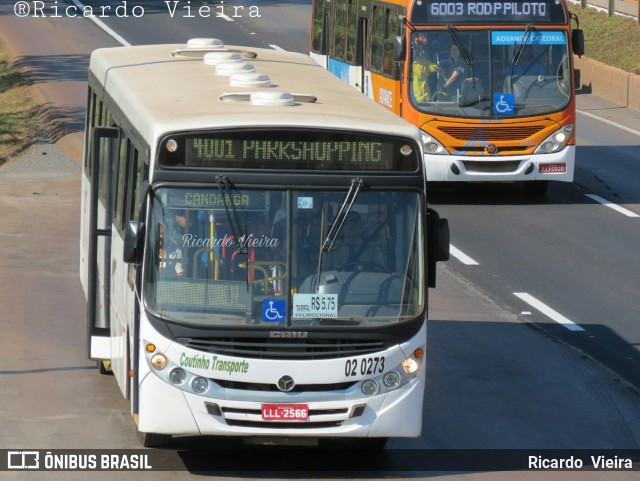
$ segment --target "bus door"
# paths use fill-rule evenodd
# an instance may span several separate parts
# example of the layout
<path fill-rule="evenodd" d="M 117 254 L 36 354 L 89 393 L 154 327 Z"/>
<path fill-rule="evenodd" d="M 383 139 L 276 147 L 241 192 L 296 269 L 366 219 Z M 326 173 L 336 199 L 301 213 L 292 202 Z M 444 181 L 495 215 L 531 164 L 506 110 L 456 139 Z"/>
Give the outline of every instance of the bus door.
<path fill-rule="evenodd" d="M 94 127 L 92 134 L 90 151 L 91 159 L 91 186 L 89 216 L 89 241 L 87 261 L 88 267 L 87 317 L 88 357 L 99 361 L 99 367 L 102 373 L 108 370 L 111 357 L 110 338 L 110 297 L 111 271 L 111 217 L 113 171 L 117 165 L 119 129 L 107 127 Z"/>

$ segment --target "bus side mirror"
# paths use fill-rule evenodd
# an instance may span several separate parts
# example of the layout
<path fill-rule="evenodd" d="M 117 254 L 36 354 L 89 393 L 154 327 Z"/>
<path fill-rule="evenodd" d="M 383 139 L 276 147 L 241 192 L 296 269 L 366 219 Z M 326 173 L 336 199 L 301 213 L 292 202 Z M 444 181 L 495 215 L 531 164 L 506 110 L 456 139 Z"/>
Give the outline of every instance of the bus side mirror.
<path fill-rule="evenodd" d="M 573 29 L 571 34 L 572 40 L 572 45 L 573 53 L 580 57 L 585 54 L 584 33 L 582 29 Z"/>
<path fill-rule="evenodd" d="M 130 221 L 127 225 L 125 233 L 123 252 L 123 260 L 125 263 L 140 264 L 142 260 L 142 256 L 143 248 L 145 227 L 144 224 L 136 221 Z"/>
<path fill-rule="evenodd" d="M 402 36 L 397 36 L 394 38 L 393 49 L 393 57 L 394 61 L 403 61 L 405 56 L 404 47 L 404 42 Z"/>
<path fill-rule="evenodd" d="M 449 260 L 450 250 L 450 240 L 449 227 L 447 219 L 441 219 L 436 211 L 432 209 L 427 209 L 427 256 L 428 278 L 428 287 L 436 287 L 436 263 L 440 261 L 445 261 Z"/>

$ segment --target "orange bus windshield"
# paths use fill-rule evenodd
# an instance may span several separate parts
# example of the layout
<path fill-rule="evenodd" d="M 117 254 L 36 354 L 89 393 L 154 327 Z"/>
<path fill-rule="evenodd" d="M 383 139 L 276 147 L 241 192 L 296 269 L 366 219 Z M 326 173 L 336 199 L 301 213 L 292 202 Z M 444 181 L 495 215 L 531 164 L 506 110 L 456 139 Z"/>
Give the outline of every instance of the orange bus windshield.
<path fill-rule="evenodd" d="M 469 118 L 514 118 L 549 114 L 563 109 L 569 104 L 571 96 L 571 79 L 568 38 L 565 30 L 548 28 L 530 30 L 513 28 L 435 29 L 423 28 L 412 33 L 409 64 L 411 83 L 409 90 L 410 103 L 419 111 L 427 114 Z"/>

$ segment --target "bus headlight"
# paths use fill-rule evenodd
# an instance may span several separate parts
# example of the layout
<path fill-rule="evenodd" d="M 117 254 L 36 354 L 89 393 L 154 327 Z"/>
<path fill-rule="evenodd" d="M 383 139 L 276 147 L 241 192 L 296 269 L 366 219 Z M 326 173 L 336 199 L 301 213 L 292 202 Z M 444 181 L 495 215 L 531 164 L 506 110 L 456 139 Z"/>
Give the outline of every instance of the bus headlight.
<path fill-rule="evenodd" d="M 383 378 L 384 385 L 390 388 L 395 388 L 399 386 L 401 381 L 401 377 L 400 376 L 397 372 L 393 371 L 386 373 Z"/>
<path fill-rule="evenodd" d="M 423 131 L 422 134 L 422 140 L 425 154 L 440 155 L 448 154 L 448 152 L 442 144 L 436 139 L 430 135 Z"/>
<path fill-rule="evenodd" d="M 186 372 L 183 369 L 179 368 L 174 368 L 169 374 L 169 380 L 174 384 L 182 384 L 186 381 L 187 376 Z"/>
<path fill-rule="evenodd" d="M 161 370 L 165 368 L 168 362 L 166 357 L 162 354 L 156 354 L 151 358 L 150 362 L 153 367 L 157 370 Z"/>
<path fill-rule="evenodd" d="M 414 359 L 410 357 L 406 357 L 402 363 L 402 368 L 405 373 L 410 375 L 415 374 L 418 370 L 420 366 L 420 364 Z"/>
<path fill-rule="evenodd" d="M 364 394 L 368 396 L 373 396 L 378 393 L 379 389 L 379 386 L 377 382 L 373 380 L 367 380 L 362 383 L 362 385 L 361 389 Z"/>
<path fill-rule="evenodd" d="M 209 384 L 207 379 L 201 377 L 197 377 L 191 382 L 191 386 L 194 392 L 201 394 L 207 391 Z"/>
<path fill-rule="evenodd" d="M 557 152 L 561 150 L 565 147 L 573 132 L 574 126 L 570 124 L 558 130 L 548 137 L 538 146 L 534 152 L 536 154 L 545 154 Z"/>

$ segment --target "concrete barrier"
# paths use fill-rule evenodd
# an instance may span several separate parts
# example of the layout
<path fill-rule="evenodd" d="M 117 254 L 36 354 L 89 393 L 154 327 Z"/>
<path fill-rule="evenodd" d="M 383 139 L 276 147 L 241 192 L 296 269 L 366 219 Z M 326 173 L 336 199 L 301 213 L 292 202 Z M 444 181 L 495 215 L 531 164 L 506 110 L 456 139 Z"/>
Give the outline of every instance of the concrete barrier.
<path fill-rule="evenodd" d="M 585 91 L 614 103 L 640 111 L 640 76 L 620 69 L 609 66 L 601 62 L 586 57 L 578 58 L 577 55 L 574 59 L 575 67 L 579 72 L 580 85 L 575 85 L 578 90 Z"/>
<path fill-rule="evenodd" d="M 640 75 L 636 75 L 630 74 L 629 81 L 628 107 L 632 109 L 640 111 Z"/>

